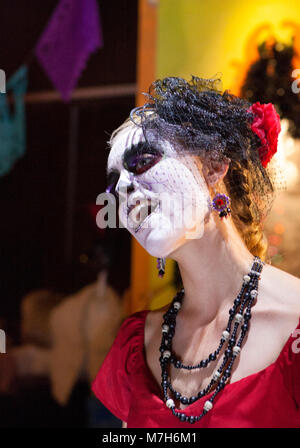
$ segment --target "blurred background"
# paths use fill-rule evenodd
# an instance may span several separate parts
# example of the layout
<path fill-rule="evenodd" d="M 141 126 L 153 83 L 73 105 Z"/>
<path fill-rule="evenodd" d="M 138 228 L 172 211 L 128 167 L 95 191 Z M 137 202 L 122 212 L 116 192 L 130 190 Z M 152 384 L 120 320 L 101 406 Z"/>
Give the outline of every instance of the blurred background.
<path fill-rule="evenodd" d="M 269 263 L 300 277 L 299 239 L 300 221 L 299 173 L 300 159 L 300 12 L 298 1 L 236 0 L 215 0 L 213 4 L 200 0 L 46 0 L 41 3 L 36 0 L 6 0 L 0 5 L 0 32 L 2 45 L 0 59 L 0 254 L 0 427 L 120 427 L 121 423 L 91 393 L 90 386 L 124 318 L 135 311 L 158 308 L 171 301 L 180 281 L 177 266 L 168 259 L 164 279 L 158 278 L 155 259 L 147 254 L 125 229 L 98 229 L 95 218 L 100 209 L 95 198 L 106 189 L 107 142 L 112 131 L 124 121 L 133 107 L 142 104 L 150 83 L 159 77 L 180 76 L 188 78 L 192 75 L 208 78 L 220 73 L 224 88 L 253 102 L 274 103 L 280 116 L 282 129 L 277 157 L 286 180 L 275 200 L 272 210 L 264 225 L 269 244 Z"/>

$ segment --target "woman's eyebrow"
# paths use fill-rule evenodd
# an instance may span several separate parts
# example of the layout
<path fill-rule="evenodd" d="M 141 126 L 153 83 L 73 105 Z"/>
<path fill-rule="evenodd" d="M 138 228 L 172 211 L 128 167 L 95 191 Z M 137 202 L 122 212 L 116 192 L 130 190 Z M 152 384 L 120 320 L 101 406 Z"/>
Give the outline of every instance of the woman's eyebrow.
<path fill-rule="evenodd" d="M 154 145 L 145 141 L 143 141 L 136 144 L 133 144 L 123 152 L 123 161 L 124 159 L 124 158 L 136 153 L 139 154 L 148 153 L 146 152 L 154 153 L 161 152 L 161 150 L 157 147 Z"/>
<path fill-rule="evenodd" d="M 125 150 L 122 157 L 122 163 L 124 163 L 125 158 L 135 155 L 147 153 L 155 153 L 159 152 L 162 153 L 163 151 L 154 145 L 145 141 L 144 141 L 134 144 L 127 148 Z M 114 172 L 119 172 L 116 168 L 112 167 L 108 168 L 107 166 L 107 176 Z"/>

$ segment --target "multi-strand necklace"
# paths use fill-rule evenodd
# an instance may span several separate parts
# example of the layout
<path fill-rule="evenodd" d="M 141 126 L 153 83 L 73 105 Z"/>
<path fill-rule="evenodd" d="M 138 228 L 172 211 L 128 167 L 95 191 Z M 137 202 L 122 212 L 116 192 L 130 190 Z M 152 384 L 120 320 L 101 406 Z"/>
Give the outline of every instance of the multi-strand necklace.
<path fill-rule="evenodd" d="M 162 325 L 162 339 L 160 347 L 161 356 L 159 358 L 161 366 L 162 387 L 166 406 L 172 411 L 173 415 L 177 417 L 184 422 L 194 423 L 198 421 L 212 409 L 214 400 L 217 395 L 225 386 L 231 376 L 234 363 L 241 351 L 241 347 L 244 339 L 249 329 L 249 322 L 251 318 L 251 307 L 255 304 L 258 291 L 258 283 L 264 263 L 259 258 L 255 256 L 251 270 L 243 279 L 243 285 L 229 312 L 229 317 L 226 329 L 222 333 L 218 348 L 210 354 L 207 358 L 202 360 L 197 365 L 185 365 L 180 361 L 176 357 L 172 350 L 172 342 L 175 332 L 177 314 L 181 307 L 184 296 L 184 289 L 180 290 L 173 299 L 168 310 L 163 317 L 164 321 Z M 221 365 L 214 372 L 210 382 L 207 387 L 199 391 L 197 395 L 189 397 L 184 396 L 173 388 L 168 372 L 171 363 L 178 369 L 185 369 L 189 370 L 205 368 L 213 361 L 215 361 L 225 343 L 227 344 Z M 210 393 L 214 388 L 215 390 L 211 397 L 205 402 L 202 413 L 196 416 L 188 416 L 183 412 L 179 412 L 175 407 L 174 401 L 168 394 L 168 388 L 174 395 L 175 399 L 180 400 L 181 403 L 187 405 L 191 404 Z M 237 333 L 240 326 L 240 334 L 237 341 Z"/>

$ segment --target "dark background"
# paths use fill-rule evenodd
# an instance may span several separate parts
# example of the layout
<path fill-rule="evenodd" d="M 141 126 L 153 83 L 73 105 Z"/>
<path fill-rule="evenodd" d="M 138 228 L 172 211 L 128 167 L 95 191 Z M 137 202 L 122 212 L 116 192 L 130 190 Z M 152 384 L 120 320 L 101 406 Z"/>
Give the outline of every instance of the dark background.
<path fill-rule="evenodd" d="M 80 262 L 80 255 L 91 250 L 97 239 L 109 241 L 118 250 L 110 276 L 110 283 L 121 293 L 129 286 L 130 270 L 130 236 L 125 229 L 113 229 L 100 233 L 88 211 L 88 204 L 95 204 L 97 195 L 105 190 L 106 183 L 105 170 L 108 151 L 107 142 L 110 133 L 122 123 L 135 103 L 134 95 L 119 97 L 88 100 L 73 100 L 69 105 L 59 101 L 47 103 L 26 104 L 27 138 L 26 154 L 14 167 L 10 173 L 0 179 L 0 205 L 1 209 L 0 232 L 0 318 L 9 337 L 18 343 L 19 333 L 19 305 L 23 295 L 34 289 L 47 287 L 67 294 L 77 290 L 96 278 L 96 273 Z M 104 46 L 90 57 L 77 87 L 100 86 L 118 84 L 131 84 L 136 82 L 137 6 L 137 0 L 99 1 Z M 29 63 L 29 77 L 28 93 L 54 89 L 32 51 L 58 2 L 57 0 L 9 0 L 1 2 L 0 13 L 0 39 L 1 43 L 0 68 L 5 71 L 7 80 L 25 61 Z M 75 129 L 77 155 L 72 169 L 70 162 L 70 122 L 72 113 L 77 114 L 78 124 Z M 71 259 L 66 256 L 67 240 L 71 246 Z M 70 174 L 73 180 L 68 194 L 68 178 Z M 70 212 L 70 202 L 74 202 L 74 210 Z M 71 212 L 71 221 L 67 218 Z"/>

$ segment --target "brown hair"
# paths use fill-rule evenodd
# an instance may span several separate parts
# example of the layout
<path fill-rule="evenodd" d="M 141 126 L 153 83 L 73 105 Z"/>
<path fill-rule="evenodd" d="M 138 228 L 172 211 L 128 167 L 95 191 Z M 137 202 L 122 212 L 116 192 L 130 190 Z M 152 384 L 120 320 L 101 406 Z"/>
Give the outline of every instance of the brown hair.
<path fill-rule="evenodd" d="M 231 160 L 227 174 L 224 179 L 225 185 L 231 200 L 232 218 L 236 227 L 244 241 L 248 249 L 253 255 L 265 260 L 268 246 L 267 240 L 263 232 L 261 222 L 257 220 L 254 208 L 253 199 L 251 193 L 254 180 L 249 169 L 247 161 L 240 162 Z"/>

